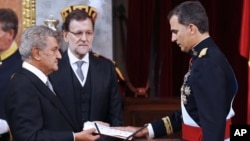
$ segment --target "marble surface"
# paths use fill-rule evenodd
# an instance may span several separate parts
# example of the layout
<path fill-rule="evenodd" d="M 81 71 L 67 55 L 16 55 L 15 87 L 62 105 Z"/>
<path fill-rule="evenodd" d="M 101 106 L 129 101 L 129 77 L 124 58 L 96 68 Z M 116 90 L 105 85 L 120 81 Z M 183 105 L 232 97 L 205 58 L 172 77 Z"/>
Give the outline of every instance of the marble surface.
<path fill-rule="evenodd" d="M 44 21 L 50 17 L 52 14 L 54 19 L 58 19 L 59 23 L 57 27 L 59 31 L 61 30 L 62 20 L 60 13 L 62 9 L 71 5 L 83 4 L 92 6 L 96 8 L 98 13 L 98 16 L 95 25 L 95 36 L 93 44 L 93 51 L 103 55 L 104 56 L 111 59 L 113 58 L 112 53 L 113 55 L 112 49 L 113 51 L 112 30 L 112 0 L 36 0 L 36 25 L 45 25 Z M 62 48 L 65 48 L 65 44 L 63 45 L 64 47 Z"/>

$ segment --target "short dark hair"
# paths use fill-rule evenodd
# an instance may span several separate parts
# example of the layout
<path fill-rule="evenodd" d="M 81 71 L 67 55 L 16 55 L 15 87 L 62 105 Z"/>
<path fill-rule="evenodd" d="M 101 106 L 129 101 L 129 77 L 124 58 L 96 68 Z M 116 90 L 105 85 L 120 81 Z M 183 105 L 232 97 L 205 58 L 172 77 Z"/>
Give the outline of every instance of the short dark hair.
<path fill-rule="evenodd" d="M 178 18 L 179 23 L 184 25 L 186 26 L 192 23 L 192 24 L 196 25 L 201 33 L 208 32 L 209 30 L 209 23 L 207 14 L 205 9 L 199 1 L 188 1 L 184 2 L 175 7 L 174 9 L 170 11 L 168 15 L 168 19 L 169 19 L 174 15 L 176 15 Z"/>
<path fill-rule="evenodd" d="M 14 34 L 13 38 L 15 38 L 18 32 L 18 18 L 16 14 L 12 9 L 6 8 L 0 8 L 0 23 L 2 23 L 2 25 L 1 29 L 6 32 L 11 31 L 9 30 L 14 30 Z"/>
<path fill-rule="evenodd" d="M 73 20 L 77 20 L 77 21 L 89 19 L 91 20 L 93 28 L 94 30 L 94 22 L 92 18 L 93 17 L 90 17 L 88 13 L 86 11 L 78 9 L 77 9 L 73 11 L 66 17 L 65 21 L 62 26 L 62 30 L 69 31 L 69 25 L 72 19 Z"/>

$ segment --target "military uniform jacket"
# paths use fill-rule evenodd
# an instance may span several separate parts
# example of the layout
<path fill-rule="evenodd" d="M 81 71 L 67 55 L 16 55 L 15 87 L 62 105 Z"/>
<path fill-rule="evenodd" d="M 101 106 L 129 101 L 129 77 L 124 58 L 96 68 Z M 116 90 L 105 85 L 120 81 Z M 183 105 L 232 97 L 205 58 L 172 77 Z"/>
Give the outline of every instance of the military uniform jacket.
<path fill-rule="evenodd" d="M 4 95 L 8 84 L 12 75 L 21 68 L 22 64 L 21 56 L 18 50 L 17 44 L 14 42 L 13 42 L 11 47 L 6 51 L 2 53 L 0 53 L 0 119 L 6 119 L 4 115 Z"/>
<path fill-rule="evenodd" d="M 231 67 L 226 58 L 217 46 L 210 37 L 201 42 L 197 45 L 190 51 L 191 58 L 190 66 L 188 71 L 184 78 L 183 84 L 181 88 L 181 94 L 182 112 L 178 111 L 169 116 L 165 117 L 161 120 L 156 121 L 152 123 L 153 129 L 156 137 L 161 136 L 175 132 L 180 130 L 183 122 L 188 125 L 193 126 L 201 127 L 203 134 L 203 141 L 220 141 L 224 140 L 224 137 L 226 120 L 231 118 L 234 114 L 232 107 L 232 103 L 238 88 L 237 82 L 233 71 Z"/>
<path fill-rule="evenodd" d="M 12 75 L 21 68 L 22 64 L 21 56 L 18 50 L 18 46 L 17 46 L 16 42 L 13 42 L 10 48 L 9 48 L 3 52 L 0 53 L 0 119 L 5 119 L 6 121 L 6 117 L 4 111 L 4 102 L 5 92 L 8 84 Z M 9 133 L 4 133 L 6 134 L 1 134 L 0 140 L 3 141 L 8 141 L 9 139 Z"/>

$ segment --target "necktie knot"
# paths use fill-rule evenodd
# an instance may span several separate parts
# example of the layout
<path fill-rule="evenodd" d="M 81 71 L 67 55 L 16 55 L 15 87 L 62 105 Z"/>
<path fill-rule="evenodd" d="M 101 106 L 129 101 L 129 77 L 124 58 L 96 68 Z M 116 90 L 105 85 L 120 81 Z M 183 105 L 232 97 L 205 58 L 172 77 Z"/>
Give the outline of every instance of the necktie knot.
<path fill-rule="evenodd" d="M 84 61 L 77 61 L 76 63 L 78 68 L 81 68 L 82 64 L 83 66 Z"/>

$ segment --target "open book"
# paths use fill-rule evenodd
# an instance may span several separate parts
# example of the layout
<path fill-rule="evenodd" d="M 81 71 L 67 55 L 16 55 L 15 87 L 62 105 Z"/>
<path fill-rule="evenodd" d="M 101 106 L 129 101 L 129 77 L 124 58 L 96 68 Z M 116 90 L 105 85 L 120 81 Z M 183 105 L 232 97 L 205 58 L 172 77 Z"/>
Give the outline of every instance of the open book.
<path fill-rule="evenodd" d="M 103 135 L 110 136 L 123 139 L 126 140 L 132 140 L 133 136 L 138 132 L 142 130 L 142 129 L 146 127 L 147 126 L 145 126 L 141 128 L 135 132 L 124 131 L 112 128 L 111 127 L 96 123 L 97 122 L 92 122 L 88 121 L 84 123 L 84 130 L 85 130 L 89 129 L 94 128 L 96 129 L 96 133 Z"/>

